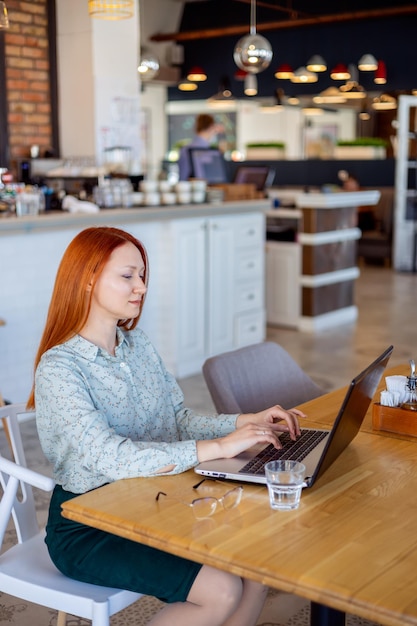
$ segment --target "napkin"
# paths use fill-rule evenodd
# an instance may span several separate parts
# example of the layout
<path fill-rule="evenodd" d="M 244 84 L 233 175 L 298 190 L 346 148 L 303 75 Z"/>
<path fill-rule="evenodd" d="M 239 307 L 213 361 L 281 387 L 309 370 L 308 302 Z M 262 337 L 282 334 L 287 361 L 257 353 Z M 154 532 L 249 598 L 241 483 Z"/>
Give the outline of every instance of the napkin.
<path fill-rule="evenodd" d="M 384 390 L 385 391 L 381 391 L 380 398 L 380 404 L 386 406 L 394 407 L 399 406 L 400 402 L 399 403 L 400 397 L 400 393 L 396 391 L 392 391 Z"/>
<path fill-rule="evenodd" d="M 71 213 L 96 213 L 100 211 L 99 206 L 91 202 L 78 200 L 74 197 L 70 195 L 66 195 L 63 199 L 62 204 L 62 208 L 69 211 Z"/>

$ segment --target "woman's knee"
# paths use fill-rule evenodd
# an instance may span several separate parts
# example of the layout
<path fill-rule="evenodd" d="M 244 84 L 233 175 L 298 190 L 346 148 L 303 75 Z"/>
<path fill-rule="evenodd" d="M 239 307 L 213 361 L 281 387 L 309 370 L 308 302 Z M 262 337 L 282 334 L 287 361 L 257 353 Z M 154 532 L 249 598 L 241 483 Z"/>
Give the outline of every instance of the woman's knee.
<path fill-rule="evenodd" d="M 198 575 L 191 589 L 187 600 L 194 603 L 202 605 L 209 605 L 215 610 L 221 611 L 226 618 L 234 612 L 238 606 L 241 600 L 243 591 L 243 583 L 241 578 L 232 574 L 215 569 L 208 566 L 203 566 Z"/>

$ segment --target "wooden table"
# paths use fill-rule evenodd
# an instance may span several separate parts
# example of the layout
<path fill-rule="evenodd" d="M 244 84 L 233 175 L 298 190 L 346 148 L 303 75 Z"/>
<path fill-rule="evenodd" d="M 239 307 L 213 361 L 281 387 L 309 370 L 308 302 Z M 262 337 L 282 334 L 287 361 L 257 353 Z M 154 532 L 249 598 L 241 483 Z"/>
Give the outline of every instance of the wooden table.
<path fill-rule="evenodd" d="M 193 497 L 192 485 L 199 481 L 193 470 L 177 476 L 121 480 L 71 500 L 63 505 L 63 514 L 67 517 L 130 539 L 252 579 L 311 600 L 314 606 L 324 605 L 334 611 L 335 619 L 320 623 L 340 624 L 343 612 L 352 613 L 388 626 L 417 625 L 417 440 L 373 432 L 369 415 L 361 432 L 313 488 L 304 490 L 299 509 L 290 513 L 270 510 L 266 487 L 246 485 L 241 505 L 231 512 L 218 512 L 210 519 L 196 522 L 189 507 L 169 498 L 156 502 L 155 497 L 159 489 L 189 502 Z M 338 390 L 303 405 L 311 424 L 332 424 L 345 390 Z M 213 483 L 209 488 L 214 495 L 222 495 L 227 487 L 223 484 Z M 408 366 L 392 368 L 389 373 L 408 373 Z"/>

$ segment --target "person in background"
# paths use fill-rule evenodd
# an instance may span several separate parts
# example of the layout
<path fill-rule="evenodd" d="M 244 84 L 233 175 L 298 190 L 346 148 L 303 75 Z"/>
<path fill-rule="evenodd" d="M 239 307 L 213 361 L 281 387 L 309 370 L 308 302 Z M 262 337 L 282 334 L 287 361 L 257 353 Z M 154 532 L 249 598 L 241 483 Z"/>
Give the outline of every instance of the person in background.
<path fill-rule="evenodd" d="M 349 172 L 345 170 L 340 170 L 338 173 L 338 177 L 342 184 L 342 191 L 360 191 L 360 185 L 358 179 L 354 175 Z"/>
<path fill-rule="evenodd" d="M 375 229 L 375 217 L 373 207 L 367 206 L 357 206 L 357 225 L 360 230 L 364 232 L 367 231 L 371 231 Z M 361 189 L 359 181 L 354 175 L 345 170 L 341 170 L 338 175 L 342 183 L 342 190 L 350 192 L 359 191 Z"/>
<path fill-rule="evenodd" d="M 69 577 L 86 582 L 129 590 L 157 597 L 167 604 L 148 623 L 153 626 L 255 626 L 264 603 L 268 588 L 260 584 L 66 519 L 61 514 L 61 504 L 77 495 L 120 479 L 178 474 L 195 466 L 201 461 L 234 456 L 258 443 L 271 443 L 279 449 L 278 433 L 287 431 L 294 440 L 299 434 L 298 418 L 306 416 L 297 409 L 285 410 L 278 405 L 256 414 L 226 415 L 199 415 L 184 406 L 182 392 L 144 332 L 137 326 L 144 304 L 148 281 L 148 258 L 143 244 L 129 233 L 113 227 L 92 227 L 79 232 L 66 249 L 58 270 L 44 331 L 35 361 L 35 380 L 28 406 L 36 409 L 36 421 L 42 449 L 52 465 L 56 485 L 51 499 L 46 530 L 46 542 L 52 559 L 58 569 Z M 215 483 L 211 495 L 221 498 L 226 490 L 217 491 Z"/>
<path fill-rule="evenodd" d="M 223 126 L 216 123 L 213 116 L 208 114 L 201 114 L 196 117 L 195 124 L 195 134 L 191 142 L 181 148 L 178 164 L 179 168 L 179 180 L 188 180 L 192 175 L 192 169 L 190 155 L 190 148 L 206 148 L 210 147 L 214 137 L 219 133 L 223 131 Z"/>

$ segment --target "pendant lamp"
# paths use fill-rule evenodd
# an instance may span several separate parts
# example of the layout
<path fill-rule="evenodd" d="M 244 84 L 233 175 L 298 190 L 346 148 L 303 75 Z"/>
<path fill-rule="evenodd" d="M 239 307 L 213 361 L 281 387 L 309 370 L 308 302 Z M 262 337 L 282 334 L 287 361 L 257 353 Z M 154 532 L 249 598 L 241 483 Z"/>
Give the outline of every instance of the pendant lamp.
<path fill-rule="evenodd" d="M 207 75 L 205 71 L 199 66 L 193 66 L 190 70 L 187 75 L 188 80 L 192 81 L 193 82 L 203 82 L 207 80 Z"/>
<path fill-rule="evenodd" d="M 194 82 L 186 78 L 180 81 L 177 86 L 180 91 L 190 92 L 198 89 L 198 85 Z"/>
<path fill-rule="evenodd" d="M 313 102 L 317 104 L 322 104 L 329 103 L 340 104 L 346 102 L 346 98 L 340 91 L 337 87 L 329 87 L 317 95 L 313 97 Z"/>
<path fill-rule="evenodd" d="M 387 75 L 385 62 L 380 60 L 379 59 L 377 69 L 375 70 L 374 79 L 374 83 L 379 84 L 386 84 L 387 80 Z"/>
<path fill-rule="evenodd" d="M 331 70 L 330 77 L 334 80 L 348 80 L 352 77 L 346 65 L 339 63 Z"/>
<path fill-rule="evenodd" d="M 257 79 L 256 75 L 252 73 L 248 73 L 245 78 L 244 81 L 244 92 L 246 96 L 253 96 L 257 95 L 258 91 L 258 86 Z"/>
<path fill-rule="evenodd" d="M 264 71 L 270 64 L 273 55 L 270 43 L 262 36 L 256 33 L 256 0 L 251 0 L 250 33 L 239 40 L 236 45 L 234 51 L 234 61 L 238 67 L 250 73 L 255 74 Z"/>
<path fill-rule="evenodd" d="M 313 83 L 318 81 L 318 77 L 316 73 L 308 70 L 304 67 L 300 67 L 294 72 L 293 76 L 290 80 L 294 83 Z"/>
<path fill-rule="evenodd" d="M 8 29 L 10 24 L 9 25 L 9 21 L 7 9 L 5 2 L 0 2 L 0 30 Z"/>
<path fill-rule="evenodd" d="M 142 81 L 149 81 L 155 77 L 158 74 L 160 66 L 159 62 L 156 56 L 155 56 L 149 52 L 143 52 L 137 69 L 139 74 Z"/>
<path fill-rule="evenodd" d="M 277 79 L 290 79 L 293 77 L 294 73 L 293 69 L 289 64 L 285 63 L 282 63 L 277 69 L 274 75 Z"/>
<path fill-rule="evenodd" d="M 364 54 L 360 59 L 358 63 L 358 69 L 362 71 L 374 71 L 378 68 L 378 64 L 375 58 L 372 54 Z"/>
<path fill-rule="evenodd" d="M 397 103 L 396 99 L 388 94 L 382 94 L 379 96 L 374 98 L 372 102 L 372 108 L 380 111 L 393 110 L 397 108 Z"/>
<path fill-rule="evenodd" d="M 98 18 L 108 20 L 120 20 L 130 18 L 134 15 L 134 0 L 88 0 L 88 8 L 90 17 Z"/>
<path fill-rule="evenodd" d="M 309 71 L 316 72 L 323 72 L 327 70 L 327 65 L 323 58 L 319 55 L 316 54 L 311 57 L 306 66 L 306 67 Z"/>
<path fill-rule="evenodd" d="M 343 85 L 339 88 L 344 97 L 348 99 L 361 99 L 366 98 L 366 93 L 364 88 L 360 84 L 353 80 L 349 80 Z"/>
<path fill-rule="evenodd" d="M 207 99 L 207 105 L 215 107 L 228 107 L 235 104 L 235 99 L 232 93 L 230 86 L 230 81 L 227 76 L 223 76 L 220 81 L 219 87 L 219 91 L 211 97 Z"/>

